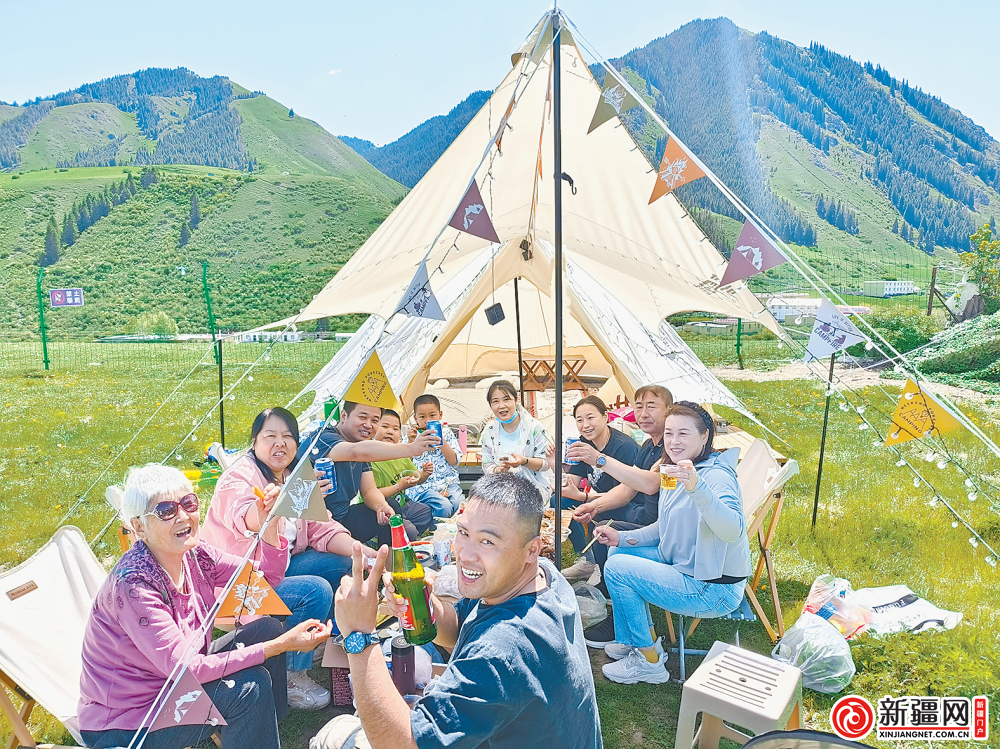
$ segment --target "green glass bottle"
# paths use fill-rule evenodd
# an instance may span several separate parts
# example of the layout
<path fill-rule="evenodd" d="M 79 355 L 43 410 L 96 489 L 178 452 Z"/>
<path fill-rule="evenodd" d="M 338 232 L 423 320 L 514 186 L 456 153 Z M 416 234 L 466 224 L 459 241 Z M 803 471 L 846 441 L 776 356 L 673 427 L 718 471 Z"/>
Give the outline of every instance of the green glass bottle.
<path fill-rule="evenodd" d="M 430 593 L 424 582 L 424 571 L 413 550 L 406 535 L 401 515 L 395 515 L 390 519 L 393 553 L 393 563 L 392 580 L 396 593 L 407 601 L 408 610 L 400 622 L 405 639 L 413 645 L 421 645 L 432 641 L 438 635 L 430 599 Z"/>

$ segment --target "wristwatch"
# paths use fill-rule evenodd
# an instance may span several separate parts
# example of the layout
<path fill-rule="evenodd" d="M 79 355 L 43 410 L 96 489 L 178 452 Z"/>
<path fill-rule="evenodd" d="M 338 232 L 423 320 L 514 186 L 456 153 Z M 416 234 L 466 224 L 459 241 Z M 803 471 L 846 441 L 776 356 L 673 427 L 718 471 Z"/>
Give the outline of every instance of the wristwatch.
<path fill-rule="evenodd" d="M 343 642 L 343 646 L 346 652 L 350 654 L 359 654 L 370 645 L 379 643 L 379 638 L 375 632 L 368 633 L 356 631 L 346 636 Z"/>
<path fill-rule="evenodd" d="M 607 460 L 606 456 L 602 454 L 597 458 L 596 463 L 596 467 L 604 467 Z"/>

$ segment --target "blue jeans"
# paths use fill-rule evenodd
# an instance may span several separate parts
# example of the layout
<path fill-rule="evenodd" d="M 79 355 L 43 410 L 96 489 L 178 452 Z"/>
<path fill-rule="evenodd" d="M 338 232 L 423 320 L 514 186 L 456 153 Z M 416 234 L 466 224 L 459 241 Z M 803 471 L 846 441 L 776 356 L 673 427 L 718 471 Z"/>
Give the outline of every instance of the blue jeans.
<path fill-rule="evenodd" d="M 657 547 L 653 546 L 612 547 L 605 567 L 605 581 L 612 598 L 616 640 L 622 644 L 638 647 L 650 647 L 653 643 L 650 630 L 653 624 L 649 609 L 650 603 L 670 612 L 692 617 L 711 618 L 728 614 L 739 606 L 745 591 L 745 581 L 729 584 L 711 583 L 694 579 L 662 561 Z"/>
<path fill-rule="evenodd" d="M 454 480 L 446 489 L 450 495 L 446 497 L 438 490 L 427 487 L 418 487 L 423 491 L 413 492 L 414 496 L 407 495 L 408 500 L 426 505 L 431 508 L 434 517 L 452 517 L 458 509 L 460 504 L 464 499 L 464 494 L 458 481 Z"/>
<path fill-rule="evenodd" d="M 217 731 L 221 733 L 223 749 L 240 749 L 251 746 L 263 749 L 278 749 L 279 743 L 277 724 L 288 712 L 285 673 L 285 653 L 268 659 L 262 665 L 245 668 L 203 685 L 207 694 L 228 724 L 219 728 L 208 725 L 185 725 L 169 727 L 148 733 L 142 745 L 149 749 L 179 749 L 199 744 Z M 281 635 L 282 626 L 275 618 L 263 617 L 212 642 L 211 652 L 225 652 L 240 643 L 247 645 L 269 641 Z M 99 749 L 128 746 L 136 731 L 120 729 L 110 729 L 105 731 L 81 731 L 86 746 Z M 231 680 L 236 683 L 232 688 L 222 682 Z"/>
<path fill-rule="evenodd" d="M 288 568 L 286 572 L 286 576 L 315 576 L 325 579 L 330 585 L 333 592 L 339 587 L 342 576 L 352 572 L 352 557 L 326 552 L 321 552 L 309 547 L 301 552 L 291 556 Z M 333 618 L 333 607 L 331 602 L 329 614 L 317 617 L 325 622 L 327 618 Z"/>
<path fill-rule="evenodd" d="M 284 627 L 286 632 L 300 623 L 309 619 L 317 619 L 324 622 L 332 617 L 333 605 L 333 591 L 331 585 L 326 579 L 313 575 L 300 575 L 285 576 L 280 584 L 275 587 L 275 591 L 292 613 L 285 618 Z M 312 652 L 300 652 L 288 651 L 287 656 L 287 671 L 301 671 L 312 667 Z M 344 559 L 330 554 L 321 555 Z"/>

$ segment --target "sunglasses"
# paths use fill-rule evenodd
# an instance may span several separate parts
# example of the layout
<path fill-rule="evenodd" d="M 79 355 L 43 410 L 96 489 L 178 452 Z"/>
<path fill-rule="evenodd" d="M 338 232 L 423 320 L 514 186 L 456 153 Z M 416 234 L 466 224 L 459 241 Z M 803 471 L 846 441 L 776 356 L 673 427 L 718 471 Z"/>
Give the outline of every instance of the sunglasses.
<path fill-rule="evenodd" d="M 196 494 L 192 493 L 183 496 L 179 501 L 163 501 L 158 503 L 150 512 L 144 513 L 138 517 L 143 517 L 149 515 L 154 515 L 162 521 L 167 522 L 173 520 L 177 515 L 179 507 L 189 514 L 197 512 L 199 508 L 199 501 Z"/>

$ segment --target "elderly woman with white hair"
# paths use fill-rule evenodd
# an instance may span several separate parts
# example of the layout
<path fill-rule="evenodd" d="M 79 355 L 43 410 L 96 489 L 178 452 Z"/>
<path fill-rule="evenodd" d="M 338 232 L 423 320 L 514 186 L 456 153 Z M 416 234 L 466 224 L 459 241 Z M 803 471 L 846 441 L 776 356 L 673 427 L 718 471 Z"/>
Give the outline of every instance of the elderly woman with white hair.
<path fill-rule="evenodd" d="M 178 469 L 153 463 L 131 471 L 126 482 L 120 515 L 138 539 L 112 570 L 96 596 L 84 638 L 79 717 L 82 737 L 89 748 L 127 746 L 137 731 L 148 731 L 144 718 L 174 667 L 194 649 L 187 666 L 227 723 L 219 729 L 209 725 L 177 725 L 148 732 L 143 745 L 149 749 L 174 749 L 194 745 L 220 729 L 223 747 L 279 747 L 277 721 L 287 713 L 285 652 L 311 650 L 330 636 L 331 625 L 312 618 L 283 633 L 280 622 L 266 616 L 212 642 L 208 616 L 216 598 L 216 589 L 225 586 L 243 559 L 199 541 L 199 502 L 189 480 Z M 261 571 L 272 586 L 281 582 L 287 562 L 288 544 L 272 523 L 265 531 L 257 553 Z"/>

